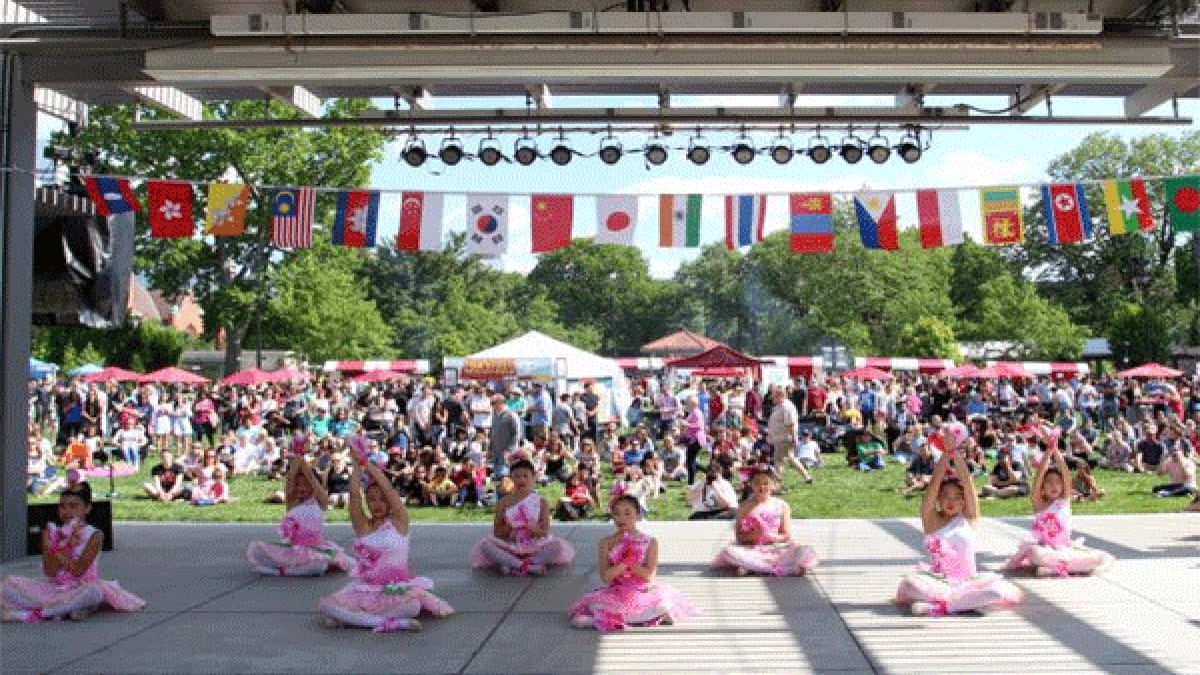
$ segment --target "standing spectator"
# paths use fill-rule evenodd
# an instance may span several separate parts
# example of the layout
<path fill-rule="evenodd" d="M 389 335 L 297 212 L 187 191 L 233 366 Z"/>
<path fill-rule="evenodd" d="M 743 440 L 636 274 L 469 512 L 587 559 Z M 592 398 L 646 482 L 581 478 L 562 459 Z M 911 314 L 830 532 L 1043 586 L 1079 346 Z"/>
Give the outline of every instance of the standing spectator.
<path fill-rule="evenodd" d="M 787 398 L 783 389 L 776 386 L 770 391 L 774 403 L 767 427 L 767 439 L 772 449 L 773 461 L 777 475 L 782 477 L 784 468 L 793 460 L 798 434 L 798 412 L 793 402 Z M 802 463 L 794 462 L 807 482 L 812 482 L 812 477 Z"/>
<path fill-rule="evenodd" d="M 570 396 L 566 393 L 562 393 L 552 411 L 551 424 L 552 430 L 556 432 L 568 449 L 573 450 L 577 447 L 576 442 L 578 435 L 578 426 L 575 420 L 570 404 Z"/>
<path fill-rule="evenodd" d="M 476 384 L 472 387 L 472 392 L 467 401 L 467 410 L 471 417 L 471 423 L 476 429 L 489 430 L 492 425 L 492 419 L 493 407 L 482 385 Z"/>
<path fill-rule="evenodd" d="M 685 418 L 683 436 L 686 446 L 686 462 L 689 486 L 694 482 L 698 456 L 708 442 L 705 419 L 700 409 L 698 398 L 694 395 L 688 397 L 685 403 Z"/>
<path fill-rule="evenodd" d="M 599 397 L 594 393 L 594 383 L 587 380 L 584 384 L 584 390 L 580 398 L 585 410 L 585 423 L 584 436 L 591 438 L 597 438 L 598 428 L 599 402 L 600 403 Z"/>
<path fill-rule="evenodd" d="M 491 416 L 492 420 L 488 446 L 488 451 L 491 458 L 493 481 L 498 483 L 501 478 L 507 474 L 507 459 L 509 454 L 517 450 L 523 440 L 522 433 L 522 424 L 517 414 L 507 408 L 505 396 L 496 393 L 491 400 Z"/>
<path fill-rule="evenodd" d="M 546 439 L 549 434 L 552 414 L 555 407 L 551 396 L 545 389 L 543 383 L 539 381 L 534 381 L 527 402 L 527 409 L 529 416 L 529 427 L 531 440 L 537 443 Z"/>

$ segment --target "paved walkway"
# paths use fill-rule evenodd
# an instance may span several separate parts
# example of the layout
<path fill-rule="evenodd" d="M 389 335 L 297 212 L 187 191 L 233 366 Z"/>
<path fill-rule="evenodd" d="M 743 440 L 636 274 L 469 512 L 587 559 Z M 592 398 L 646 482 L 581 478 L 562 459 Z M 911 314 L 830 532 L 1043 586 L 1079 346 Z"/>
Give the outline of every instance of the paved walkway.
<path fill-rule="evenodd" d="M 1076 517 L 1076 529 L 1093 545 L 1113 553 L 1119 562 L 1101 578 L 1015 580 L 1026 592 L 1026 601 L 1014 611 L 972 617 L 916 618 L 904 615 L 888 602 L 902 573 L 921 560 L 921 535 L 915 520 L 796 521 L 794 532 L 817 547 L 823 565 L 808 579 L 741 578 L 712 574 L 706 566 L 729 533 L 727 523 L 648 523 L 646 529 L 660 538 L 662 579 L 678 586 L 706 613 L 702 618 L 678 625 L 606 635 L 569 628 L 564 612 L 578 595 L 595 585 L 595 541 L 609 530 L 604 525 L 554 526 L 581 552 L 574 566 L 539 579 L 501 578 L 467 569 L 468 548 L 486 528 L 472 525 L 414 525 L 412 568 L 435 579 L 437 592 L 459 611 L 453 618 L 426 621 L 423 632 L 374 635 L 365 630 L 322 628 L 314 609 L 318 597 L 343 585 L 344 578 L 298 579 L 261 578 L 248 572 L 241 554 L 250 539 L 274 537 L 274 528 L 263 524 L 181 525 L 118 523 L 115 551 L 102 555 L 102 572 L 148 600 L 148 610 L 134 615 L 99 614 L 83 622 L 2 626 L 0 634 L 0 671 L 175 672 L 619 672 L 1047 672 L 1051 671 L 1200 672 L 1200 515 Z M 981 525 L 981 565 L 997 569 L 1029 525 L 1028 519 L 988 520 Z M 33 558 L 0 567 L 4 573 L 34 574 L 40 562 Z M 348 525 L 336 525 L 329 533 L 344 544 L 351 540 Z"/>

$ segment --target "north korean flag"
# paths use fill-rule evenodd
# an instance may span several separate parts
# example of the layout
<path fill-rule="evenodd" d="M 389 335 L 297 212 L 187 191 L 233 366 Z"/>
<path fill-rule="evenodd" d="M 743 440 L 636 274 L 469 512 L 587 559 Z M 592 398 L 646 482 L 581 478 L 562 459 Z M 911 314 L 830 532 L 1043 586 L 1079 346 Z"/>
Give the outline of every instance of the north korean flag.
<path fill-rule="evenodd" d="M 1070 183 L 1066 184 L 1049 184 L 1042 187 L 1044 211 L 1047 223 L 1049 243 L 1053 244 L 1070 243 L 1078 243 L 1092 238 L 1092 224 L 1086 202 L 1083 186 L 1079 184 Z"/>

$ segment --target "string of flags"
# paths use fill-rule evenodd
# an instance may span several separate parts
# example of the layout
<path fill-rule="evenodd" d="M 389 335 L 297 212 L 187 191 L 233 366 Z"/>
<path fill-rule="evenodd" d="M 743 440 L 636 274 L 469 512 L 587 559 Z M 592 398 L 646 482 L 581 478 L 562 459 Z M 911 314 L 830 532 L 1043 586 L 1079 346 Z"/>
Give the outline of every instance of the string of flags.
<path fill-rule="evenodd" d="M 1152 231 L 1156 228 L 1145 181 L 1162 180 L 1166 214 L 1176 231 L 1200 231 L 1200 176 L 1179 176 L 1156 179 L 1099 180 L 1110 235 Z M 1095 223 L 1085 190 L 1088 183 L 1052 183 L 1039 186 L 1049 241 L 1053 244 L 1082 243 L 1093 239 Z M 466 252 L 495 258 L 509 252 L 510 201 L 516 196 L 502 193 L 466 193 Z M 841 192 L 786 193 L 791 249 L 797 253 L 828 253 L 834 247 L 833 198 Z M 280 248 L 310 248 L 317 192 L 328 190 L 310 187 L 263 189 L 270 206 L 270 244 Z M 146 180 L 146 209 L 152 238 L 193 238 L 196 221 L 193 212 L 194 182 L 177 180 Z M 443 249 L 444 193 L 402 191 L 396 247 L 404 251 L 437 251 Z M 958 245 L 965 237 L 959 189 L 921 189 L 914 191 L 921 247 L 930 248 Z M 380 214 L 381 190 L 336 190 L 336 210 L 331 232 L 334 245 L 357 248 L 375 248 Z M 1026 238 L 1020 185 L 973 188 L 979 201 L 984 245 L 1019 246 Z M 569 246 L 574 233 L 576 194 L 533 194 L 528 196 L 533 254 L 546 253 Z M 867 249 L 898 250 L 897 196 L 908 193 L 889 191 L 850 192 L 861 242 Z M 703 194 L 664 194 L 657 197 L 659 246 L 665 248 L 695 248 L 701 245 Z M 252 192 L 249 184 L 208 183 L 204 234 L 216 237 L 243 235 Z M 762 241 L 768 200 L 778 194 L 725 194 L 725 245 L 734 250 Z M 596 195 L 596 242 L 632 246 L 638 223 L 639 195 Z M 143 210 L 127 177 L 94 175 L 87 178 L 85 186 L 101 217 Z"/>

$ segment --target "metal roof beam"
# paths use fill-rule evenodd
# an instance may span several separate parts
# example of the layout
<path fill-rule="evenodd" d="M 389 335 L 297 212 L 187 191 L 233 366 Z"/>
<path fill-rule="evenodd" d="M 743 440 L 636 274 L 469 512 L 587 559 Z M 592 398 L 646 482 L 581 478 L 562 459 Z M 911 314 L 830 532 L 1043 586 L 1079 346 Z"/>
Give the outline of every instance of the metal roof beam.
<path fill-rule="evenodd" d="M 308 118 L 321 118 L 323 111 L 322 100 L 304 87 L 297 86 L 289 87 L 263 87 L 264 91 L 276 100 L 286 104 Z"/>
<path fill-rule="evenodd" d="M 187 121 L 195 122 L 203 119 L 203 104 L 193 97 L 171 86 L 148 85 L 131 87 L 127 90 L 145 104 L 152 105 Z"/>
<path fill-rule="evenodd" d="M 1024 114 L 1063 89 L 1065 84 L 1028 84 L 1020 86 L 1014 94 L 1010 96 L 1010 107 L 1009 114 L 1013 116 L 1019 116 Z"/>
<path fill-rule="evenodd" d="M 88 113 L 88 105 L 56 91 L 39 87 L 35 87 L 34 92 L 35 101 L 38 111 L 68 123 L 83 126 L 87 125 Z"/>
<path fill-rule="evenodd" d="M 411 110 L 432 110 L 435 106 L 433 96 L 425 87 L 419 86 L 414 87 L 399 87 L 393 88 L 393 95 L 405 101 Z"/>
<path fill-rule="evenodd" d="M 1157 80 L 1124 99 L 1124 114 L 1130 118 L 1138 118 L 1151 110 L 1196 87 L 1197 81 L 1193 78 L 1165 77 Z"/>
<path fill-rule="evenodd" d="M 532 102 L 538 109 L 548 109 L 553 107 L 552 96 L 548 85 L 544 84 L 530 85 L 526 86 L 526 92 L 527 100 Z"/>

